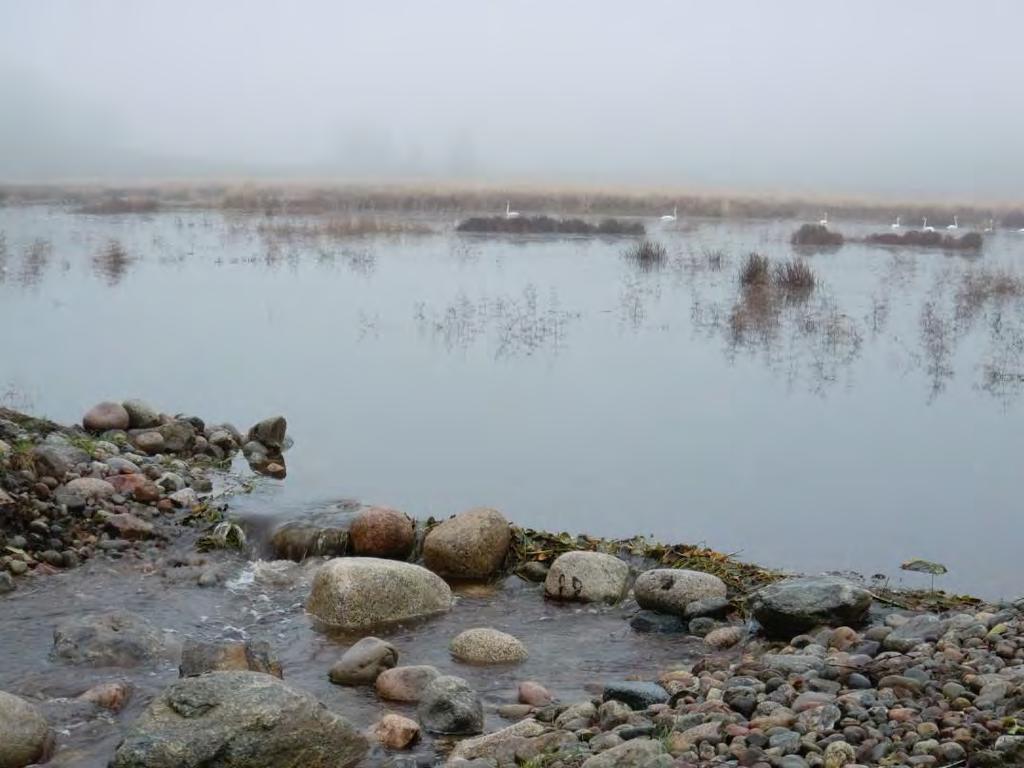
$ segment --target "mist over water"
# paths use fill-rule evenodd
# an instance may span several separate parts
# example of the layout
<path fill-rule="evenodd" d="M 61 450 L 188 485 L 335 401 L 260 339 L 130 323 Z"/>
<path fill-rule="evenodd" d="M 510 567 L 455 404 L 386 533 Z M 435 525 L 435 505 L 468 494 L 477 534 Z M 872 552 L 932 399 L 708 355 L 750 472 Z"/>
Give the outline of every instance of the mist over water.
<path fill-rule="evenodd" d="M 1018 35 L 1024 24 L 1024 7 L 1015 2 L 928 2 L 833 4 L 795 0 L 779 5 L 756 2 L 595 4 L 591 2 L 442 3 L 218 2 L 139 3 L 6 0 L 0 7 L 0 179 L 10 181 L 235 176 L 292 176 L 325 178 L 573 181 L 959 199 L 1017 199 L 1024 158 L 1017 145 L 1024 123 L 1018 84 L 1024 61 Z"/>

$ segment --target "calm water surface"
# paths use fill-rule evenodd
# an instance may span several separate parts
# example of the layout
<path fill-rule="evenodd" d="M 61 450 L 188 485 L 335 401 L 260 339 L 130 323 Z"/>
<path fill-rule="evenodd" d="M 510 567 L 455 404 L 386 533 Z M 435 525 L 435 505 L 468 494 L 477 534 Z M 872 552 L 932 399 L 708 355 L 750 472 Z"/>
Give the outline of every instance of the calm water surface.
<path fill-rule="evenodd" d="M 913 556 L 939 560 L 951 569 L 940 585 L 1002 598 L 1024 593 L 1018 529 L 1024 310 L 1016 298 L 966 308 L 960 291 L 966 274 L 1023 267 L 1024 236 L 1001 232 L 989 238 L 980 258 L 849 244 L 839 251 L 804 254 L 819 278 L 819 289 L 805 301 L 750 303 L 739 289 L 737 274 L 747 252 L 755 249 L 778 261 L 794 255 L 788 239 L 797 222 L 694 222 L 651 228 L 670 253 L 664 268 L 644 271 L 621 256 L 625 241 L 481 238 L 454 234 L 450 222 L 433 222 L 438 234 L 332 242 L 267 238 L 254 220 L 203 213 L 91 218 L 56 208 L 1 208 L 0 325 L 4 330 L 0 385 L 14 405 L 72 423 L 96 400 L 141 396 L 162 408 L 245 425 L 266 414 L 286 414 L 295 445 L 288 455 L 288 478 L 234 504 L 239 513 L 289 518 L 346 498 L 395 506 L 417 517 L 445 516 L 475 505 L 495 506 L 519 524 L 609 536 L 647 534 L 666 541 L 702 542 L 762 563 L 800 571 L 850 569 L 900 578 L 899 563 Z M 835 223 L 848 236 L 877 230 L 863 223 Z"/>

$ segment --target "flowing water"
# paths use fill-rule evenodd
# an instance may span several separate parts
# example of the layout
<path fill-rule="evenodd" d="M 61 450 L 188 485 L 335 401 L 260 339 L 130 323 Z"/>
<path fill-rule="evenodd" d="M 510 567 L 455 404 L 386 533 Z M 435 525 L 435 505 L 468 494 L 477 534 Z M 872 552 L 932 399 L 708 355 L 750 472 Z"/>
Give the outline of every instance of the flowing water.
<path fill-rule="evenodd" d="M 1024 302 L 1014 290 L 980 297 L 967 288 L 1001 273 L 1024 271 L 1024 236 L 996 232 L 978 257 L 850 244 L 836 251 L 803 252 L 820 281 L 812 294 L 769 298 L 741 290 L 737 273 L 753 249 L 777 261 L 794 256 L 788 238 L 799 222 L 692 221 L 649 229 L 669 249 L 665 264 L 647 270 L 623 257 L 624 240 L 478 237 L 454 234 L 450 222 L 427 221 L 435 234 L 335 239 L 277 236 L 253 219 L 200 211 L 134 216 L 87 216 L 44 206 L 0 209 L 0 387 L 10 405 L 71 423 L 96 401 L 140 396 L 162 408 L 245 425 L 274 412 L 287 415 L 292 438 L 287 480 L 263 480 L 255 493 L 232 500 L 233 511 L 261 531 L 277 521 L 312 514 L 348 499 L 397 507 L 418 518 L 441 517 L 478 505 L 495 506 L 520 525 L 616 537 L 647 534 L 664 541 L 702 543 L 763 564 L 798 571 L 850 569 L 918 587 L 928 582 L 898 567 L 913 556 L 939 561 L 950 568 L 937 585 L 999 599 L 1023 592 L 1016 532 L 1024 367 Z M 132 607 L 180 635 L 265 638 L 283 650 L 286 676 L 367 724 L 382 708 L 371 693 L 331 687 L 324 674 L 347 640 L 313 632 L 301 609 L 309 573 L 300 570 L 276 585 L 252 577 L 252 565 L 231 560 L 232 588 L 208 591 L 106 562 L 40 582 L 4 600 L 0 636 L 0 688 L 55 695 L 83 685 L 46 661 L 52 627 L 62 616 L 114 604 Z M 641 672 L 687 658 L 688 644 L 631 634 L 619 610 L 583 612 L 545 604 L 536 588 L 513 579 L 489 596 L 465 595 L 450 616 L 391 633 L 406 663 L 431 663 L 452 670 L 445 643 L 463 627 L 489 624 L 521 636 L 532 652 L 525 667 L 508 670 L 458 669 L 493 703 L 513 700 L 515 680 L 538 677 L 567 699 L 617 671 Z M 117 738 L 116 726 L 95 723 L 64 737 L 71 754 L 101 766 Z M 131 678 L 144 692 L 133 708 L 176 675 L 170 661 L 159 672 Z M 877 230 L 869 223 L 834 224 L 849 237 Z"/>

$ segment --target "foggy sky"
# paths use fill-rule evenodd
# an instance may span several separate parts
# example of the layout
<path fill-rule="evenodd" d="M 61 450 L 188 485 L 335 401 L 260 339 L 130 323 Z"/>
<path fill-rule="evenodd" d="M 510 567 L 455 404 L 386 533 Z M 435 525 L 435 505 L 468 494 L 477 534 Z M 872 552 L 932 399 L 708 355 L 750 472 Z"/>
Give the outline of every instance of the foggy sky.
<path fill-rule="evenodd" d="M 674 2 L 575 0 L 294 1 L 216 0 L 0 0 L 0 180 L 241 175 L 365 179 L 440 177 L 499 181 L 632 182 L 714 189 L 915 195 L 979 199 L 1024 197 L 1024 4 L 1016 0 L 942 1 L 816 0 Z"/>

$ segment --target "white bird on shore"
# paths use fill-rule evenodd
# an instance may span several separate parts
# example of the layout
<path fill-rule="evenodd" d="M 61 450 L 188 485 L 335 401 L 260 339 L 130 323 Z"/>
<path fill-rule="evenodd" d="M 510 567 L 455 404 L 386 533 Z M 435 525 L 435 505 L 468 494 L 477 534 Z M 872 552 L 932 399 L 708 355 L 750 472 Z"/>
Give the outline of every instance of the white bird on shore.
<path fill-rule="evenodd" d="M 664 215 L 660 217 L 660 221 L 668 222 L 677 221 L 677 206 L 674 206 L 673 213 Z"/>
<path fill-rule="evenodd" d="M 923 223 L 922 227 L 923 231 L 928 232 L 933 232 L 935 231 L 934 227 L 929 226 L 927 222 L 927 217 L 923 217 Z"/>
<path fill-rule="evenodd" d="M 900 220 L 900 216 L 897 216 L 894 223 L 893 223 L 889 226 L 893 229 L 899 229 L 901 226 Z"/>
<path fill-rule="evenodd" d="M 958 216 L 954 215 L 954 220 L 953 224 L 947 225 L 946 230 L 959 230 L 958 220 Z"/>
<path fill-rule="evenodd" d="M 520 216 L 519 212 L 511 210 L 510 205 L 510 201 L 507 201 L 506 206 L 506 210 L 505 215 L 507 219 L 517 218 Z"/>
<path fill-rule="evenodd" d="M 823 218 L 817 223 L 821 226 L 827 227 L 828 225 L 828 214 L 829 213 L 825 212 Z"/>

